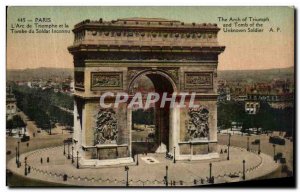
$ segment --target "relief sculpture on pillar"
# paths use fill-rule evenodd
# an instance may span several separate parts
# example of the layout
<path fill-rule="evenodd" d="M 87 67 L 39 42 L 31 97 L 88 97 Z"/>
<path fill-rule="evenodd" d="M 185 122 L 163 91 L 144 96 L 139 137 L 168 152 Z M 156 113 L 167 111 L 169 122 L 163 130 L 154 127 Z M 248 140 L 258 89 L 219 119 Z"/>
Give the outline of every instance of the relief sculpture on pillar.
<path fill-rule="evenodd" d="M 209 122 L 208 124 L 209 113 L 208 109 L 202 106 L 198 107 L 200 108 L 190 108 L 188 113 L 189 117 L 189 119 L 187 122 L 187 133 L 190 140 L 199 139 L 203 139 L 208 138 L 209 134 Z"/>
<path fill-rule="evenodd" d="M 123 73 L 121 72 L 92 72 L 91 75 L 91 90 L 94 91 L 106 89 L 122 89 L 123 87 Z"/>
<path fill-rule="evenodd" d="M 100 109 L 98 113 L 97 112 L 96 121 L 95 134 L 95 139 L 94 141 L 95 145 L 100 144 L 115 144 L 117 140 L 118 129 L 117 124 L 117 120 L 115 112 L 111 109 Z"/>

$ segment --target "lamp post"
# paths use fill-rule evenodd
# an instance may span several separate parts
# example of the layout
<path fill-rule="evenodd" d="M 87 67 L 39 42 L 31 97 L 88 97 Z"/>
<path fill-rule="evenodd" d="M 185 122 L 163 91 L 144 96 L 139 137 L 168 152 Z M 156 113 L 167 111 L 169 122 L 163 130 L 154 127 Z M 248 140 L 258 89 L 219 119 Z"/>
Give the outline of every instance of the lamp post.
<path fill-rule="evenodd" d="M 77 151 L 77 169 L 79 169 L 79 151 Z"/>
<path fill-rule="evenodd" d="M 175 164 L 176 163 L 175 154 L 176 147 L 174 145 L 174 154 L 173 163 Z"/>
<path fill-rule="evenodd" d="M 258 154 L 262 153 L 261 152 L 261 140 L 259 138 L 258 149 Z"/>
<path fill-rule="evenodd" d="M 70 159 L 70 142 L 68 142 L 68 157 L 66 158 Z"/>
<path fill-rule="evenodd" d="M 247 151 L 250 151 L 249 139 L 250 139 L 248 135 L 247 140 Z"/>
<path fill-rule="evenodd" d="M 65 141 L 63 142 L 64 144 L 64 148 L 63 155 L 67 154 L 66 153 L 65 148 Z"/>
<path fill-rule="evenodd" d="M 229 138 L 228 142 L 229 147 L 230 145 L 231 133 L 229 133 L 229 134 L 228 140 Z"/>
<path fill-rule="evenodd" d="M 18 159 L 17 166 L 19 169 L 20 165 L 20 141 L 16 142 L 18 143 L 18 148 L 17 153 Z"/>
<path fill-rule="evenodd" d="M 137 152 L 137 160 L 136 165 L 138 166 L 139 165 L 138 154 Z"/>
<path fill-rule="evenodd" d="M 130 186 L 129 185 L 128 179 L 128 175 L 129 167 L 127 166 L 125 166 L 126 176 L 126 187 Z"/>
<path fill-rule="evenodd" d="M 167 187 L 168 185 L 168 166 L 166 166 L 166 170 L 165 183 Z"/>
<path fill-rule="evenodd" d="M 20 150 L 20 141 L 16 142 L 18 143 L 18 160 L 19 162 Z"/>
<path fill-rule="evenodd" d="M 50 120 L 49 132 L 50 136 L 52 134 L 51 131 L 52 125 L 52 121 Z"/>
<path fill-rule="evenodd" d="M 25 157 L 25 170 L 24 175 L 27 176 L 27 157 Z"/>
<path fill-rule="evenodd" d="M 209 180 L 211 183 L 212 177 L 212 163 L 210 161 L 209 165 L 210 169 L 209 174 Z"/>
<path fill-rule="evenodd" d="M 18 164 L 18 158 L 17 149 L 18 151 L 17 147 L 15 148 L 16 152 L 16 164 Z"/>
<path fill-rule="evenodd" d="M 276 161 L 275 150 L 276 145 L 274 143 L 273 146 L 274 156 L 273 154 L 274 161 Z"/>
<path fill-rule="evenodd" d="M 74 146 L 72 145 L 72 165 L 74 162 L 74 155 L 73 154 L 74 154 L 73 150 L 74 152 Z"/>
<path fill-rule="evenodd" d="M 245 160 L 243 160 L 243 174 L 242 179 L 245 180 Z"/>
<path fill-rule="evenodd" d="M 229 149 L 230 151 L 229 146 L 228 144 L 227 156 L 227 160 L 231 159 L 230 158 L 229 153 L 230 152 Z"/>

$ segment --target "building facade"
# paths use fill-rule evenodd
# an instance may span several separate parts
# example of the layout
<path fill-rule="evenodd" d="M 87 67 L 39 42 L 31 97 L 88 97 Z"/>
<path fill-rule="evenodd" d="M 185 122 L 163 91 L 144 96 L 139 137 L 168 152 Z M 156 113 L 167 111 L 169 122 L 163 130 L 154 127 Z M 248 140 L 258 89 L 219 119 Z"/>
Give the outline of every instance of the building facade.
<path fill-rule="evenodd" d="M 17 110 L 17 105 L 16 100 L 14 94 L 13 94 L 10 86 L 9 86 L 6 91 L 6 118 L 7 120 L 12 119 L 15 114 L 16 116 Z"/>

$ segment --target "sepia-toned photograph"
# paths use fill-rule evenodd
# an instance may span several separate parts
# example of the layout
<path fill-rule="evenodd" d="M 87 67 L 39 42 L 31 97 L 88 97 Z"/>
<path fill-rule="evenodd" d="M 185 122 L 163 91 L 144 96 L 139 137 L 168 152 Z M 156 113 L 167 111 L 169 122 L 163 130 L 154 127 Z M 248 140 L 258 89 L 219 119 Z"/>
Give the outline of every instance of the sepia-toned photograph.
<path fill-rule="evenodd" d="M 244 186 L 295 187 L 295 141 L 296 137 L 295 94 L 295 7 L 281 6 L 271 7 L 247 6 L 242 7 L 218 6 L 125 6 L 121 7 L 115 6 L 6 6 L 6 184 L 9 188 L 40 187 L 119 187 L 123 188 L 138 187 L 176 188 L 181 187 L 227 187 Z"/>

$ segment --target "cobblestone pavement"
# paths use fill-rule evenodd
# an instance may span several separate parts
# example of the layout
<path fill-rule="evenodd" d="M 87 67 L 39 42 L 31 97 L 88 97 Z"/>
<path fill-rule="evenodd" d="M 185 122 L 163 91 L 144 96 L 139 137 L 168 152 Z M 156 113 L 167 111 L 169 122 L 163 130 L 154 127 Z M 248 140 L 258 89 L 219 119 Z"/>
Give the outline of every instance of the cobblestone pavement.
<path fill-rule="evenodd" d="M 149 164 L 144 161 L 144 155 L 139 155 L 138 158 L 139 165 L 129 165 L 129 186 L 165 186 L 164 177 L 166 174 L 166 166 L 168 166 L 168 184 L 173 185 L 175 180 L 175 186 L 190 186 L 195 185 L 208 184 L 207 179 L 209 176 L 209 163 L 212 162 L 212 173 L 215 183 L 234 182 L 242 180 L 243 170 L 243 165 L 242 161 L 245 160 L 245 170 L 246 180 L 252 179 L 266 175 L 272 172 L 278 168 L 279 164 L 275 163 L 272 157 L 263 153 L 259 155 L 254 151 L 249 152 L 245 149 L 236 147 L 230 147 L 230 160 L 227 160 L 227 153 L 221 154 L 219 159 L 200 161 L 177 161 L 174 165 L 173 161 L 165 159 L 164 154 L 148 154 L 148 157 L 152 157 L 159 162 L 154 164 Z M 38 180 L 42 180 L 51 182 L 83 186 L 125 186 L 126 182 L 126 173 L 123 166 L 99 168 L 92 169 L 88 168 L 76 169 L 76 157 L 72 166 L 71 160 L 66 158 L 63 154 L 63 146 L 36 150 L 21 155 L 22 164 L 20 168 L 16 167 L 15 158 L 11 159 L 8 163 L 7 167 L 16 174 L 24 175 L 25 171 L 24 159 L 27 157 L 27 163 L 31 167 L 30 172 L 26 177 Z M 67 174 L 67 181 L 63 181 L 63 174 Z M 224 150 L 227 146 L 218 146 Z M 50 162 L 45 161 L 49 157 Z M 43 158 L 43 163 L 40 162 L 41 158 Z"/>

